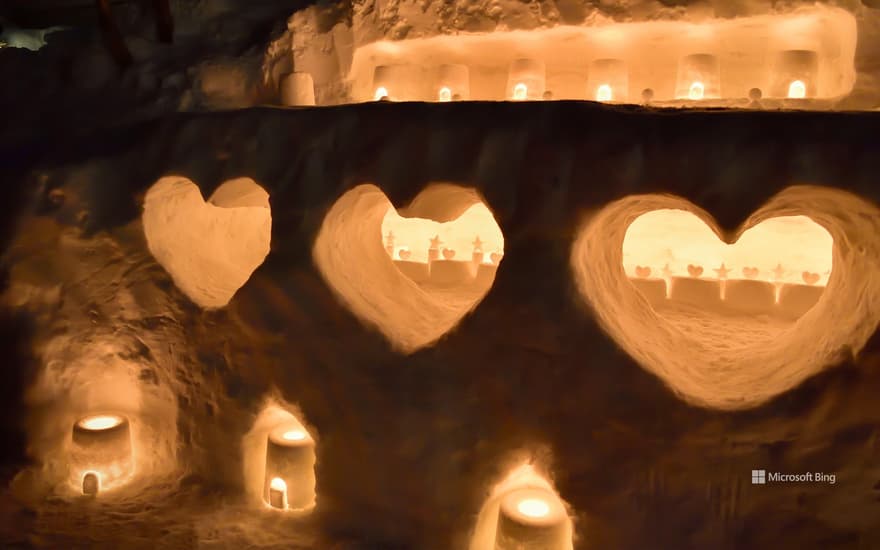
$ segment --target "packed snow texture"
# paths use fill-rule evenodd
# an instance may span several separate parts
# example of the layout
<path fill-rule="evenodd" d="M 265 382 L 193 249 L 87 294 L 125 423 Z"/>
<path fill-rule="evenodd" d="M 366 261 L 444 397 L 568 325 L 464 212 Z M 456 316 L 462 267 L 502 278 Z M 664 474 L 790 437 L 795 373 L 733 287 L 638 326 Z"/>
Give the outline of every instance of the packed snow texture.
<path fill-rule="evenodd" d="M 12 391 L 4 407 L 27 411 L 31 463 L 16 464 L 17 478 L 0 498 L 0 542 L 7 547 L 68 548 L 466 548 L 495 485 L 520 464 L 533 463 L 568 506 L 578 548 L 782 548 L 879 546 L 876 503 L 880 345 L 874 328 L 860 321 L 876 316 L 877 228 L 878 204 L 876 114 L 666 111 L 566 102 L 461 104 L 374 103 L 327 109 L 268 109 L 182 114 L 76 137 L 60 135 L 16 145 L 0 144 L 0 157 L 7 161 L 0 205 L 9 239 L 2 259 L 8 283 L 3 296 L 5 322 L 22 350 L 4 365 L 7 381 L 26 368 L 26 401 Z M 747 411 L 725 412 L 695 406 L 676 395 L 625 336 L 618 338 L 572 264 L 572 249 L 592 220 L 618 242 L 590 273 L 604 273 L 636 315 L 643 311 L 622 271 L 620 253 L 626 217 L 653 206 L 689 208 L 725 237 L 767 215 L 806 214 L 828 229 L 835 241 L 835 270 L 820 307 L 841 327 L 815 339 L 838 347 L 815 376 Z M 315 260 L 315 243 L 328 214 L 345 194 L 369 181 L 396 209 L 406 209 L 432 181 L 473 189 L 492 212 L 504 236 L 505 256 L 490 290 L 443 338 L 410 354 L 401 353 L 376 326 L 364 321 L 326 280 Z M 272 205 L 271 252 L 223 308 L 205 310 L 194 303 L 150 252 L 142 218 L 145 197 L 157 180 L 172 173 L 188 179 L 207 198 L 225 181 L 246 175 L 266 190 Z M 317 507 L 308 517 L 273 513 L 254 499 L 254 475 L 267 401 L 292 413 L 316 435 Z M 117 407 L 132 419 L 140 476 L 126 487 L 91 500 L 76 495 L 61 472 L 72 421 L 91 406 Z M 781 471 L 835 471 L 838 483 L 751 488 L 747 472 L 758 465 Z M 611 219 L 628 197 L 669 193 L 683 199 L 651 199 Z M 773 196 L 799 182 L 813 186 Z M 798 327 L 815 336 L 819 326 Z"/>

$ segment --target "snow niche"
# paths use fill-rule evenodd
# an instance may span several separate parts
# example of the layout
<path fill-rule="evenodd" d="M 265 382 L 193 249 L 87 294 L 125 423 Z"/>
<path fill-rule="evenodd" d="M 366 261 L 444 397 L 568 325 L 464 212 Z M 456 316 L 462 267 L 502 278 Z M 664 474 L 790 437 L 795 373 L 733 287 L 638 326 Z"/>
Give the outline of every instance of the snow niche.
<path fill-rule="evenodd" d="M 765 100 L 805 99 L 826 101 L 798 103 L 800 107 L 827 108 L 827 101 L 849 95 L 856 82 L 855 58 L 858 31 L 855 16 L 844 9 L 818 4 L 778 13 L 725 18 L 636 21 L 619 23 L 596 19 L 592 25 L 543 27 L 530 30 L 500 30 L 488 33 L 459 33 L 452 35 L 431 35 L 403 40 L 383 40 L 361 43 L 354 51 L 350 73 L 340 76 L 350 85 L 350 101 L 378 100 L 380 87 L 389 99 L 401 101 L 441 101 L 440 90 L 451 89 L 466 79 L 468 92 L 460 97 L 478 100 L 557 99 L 637 102 L 643 89 L 654 90 L 653 101 L 684 105 L 689 101 L 709 101 L 718 106 L 736 106 L 747 98 L 751 88 L 763 89 Z M 448 66 L 456 66 L 465 77 L 451 78 Z"/>
<path fill-rule="evenodd" d="M 573 550 L 573 523 L 568 512 L 567 505 L 559 496 L 550 482 L 531 464 L 522 464 L 512 470 L 494 486 L 480 510 L 468 550 Z"/>
<path fill-rule="evenodd" d="M 643 367 L 655 374 L 688 402 L 711 408 L 734 409 L 753 407 L 791 388 L 827 366 L 846 359 L 844 353 L 857 353 L 876 329 L 880 315 L 880 210 L 856 196 L 839 190 L 812 186 L 786 188 L 750 217 L 738 231 L 728 234 L 719 229 L 710 215 L 682 198 L 662 195 L 632 196 L 610 204 L 586 223 L 576 241 L 571 258 L 576 282 L 606 331 Z"/>
<path fill-rule="evenodd" d="M 433 184 L 420 193 L 408 207 L 397 211 L 382 191 L 374 185 L 361 185 L 349 191 L 336 202 L 326 216 L 314 246 L 313 257 L 324 279 L 355 315 L 381 331 L 397 349 L 409 353 L 435 342 L 454 327 L 464 316 L 475 308 L 491 287 L 503 256 L 504 240 L 501 230 L 490 210 L 474 190 L 450 184 Z"/>
<path fill-rule="evenodd" d="M 292 513 L 296 516 L 310 512 L 316 505 L 316 477 L 315 473 L 316 453 L 316 434 L 314 429 L 307 426 L 299 420 L 302 416 L 292 405 L 283 404 L 279 399 L 270 399 L 257 416 L 252 429 L 245 435 L 242 444 L 244 476 L 246 495 L 249 503 L 256 507 Z"/>
<path fill-rule="evenodd" d="M 171 485 L 180 468 L 177 458 L 177 405 L 169 381 L 158 378 L 144 378 L 143 372 L 160 372 L 133 358 L 132 345 L 122 337 L 106 334 L 91 336 L 85 340 L 67 335 L 56 337 L 46 348 L 46 366 L 26 396 L 30 410 L 28 423 L 29 453 L 37 460 L 36 470 L 18 478 L 36 483 L 18 485 L 18 489 L 35 498 L 48 493 L 73 498 L 84 494 L 100 498 L 135 500 L 143 498 L 147 489 Z"/>
<path fill-rule="evenodd" d="M 205 203 L 199 188 L 189 179 L 177 176 L 168 176 L 157 181 L 146 194 L 142 219 L 144 232 L 149 249 L 155 259 L 171 276 L 176 286 L 195 303 L 204 308 L 220 308 L 226 306 L 238 289 L 242 287 L 269 254 L 271 235 L 271 214 L 268 193 L 250 178 L 240 178 L 223 182 Z"/>

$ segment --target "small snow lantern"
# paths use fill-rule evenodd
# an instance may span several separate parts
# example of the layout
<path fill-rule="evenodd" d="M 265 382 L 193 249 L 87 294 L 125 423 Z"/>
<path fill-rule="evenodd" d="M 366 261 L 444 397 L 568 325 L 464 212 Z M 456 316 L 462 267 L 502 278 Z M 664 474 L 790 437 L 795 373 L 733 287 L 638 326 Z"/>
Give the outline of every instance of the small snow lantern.
<path fill-rule="evenodd" d="M 281 85 L 281 96 L 282 104 L 286 106 L 313 106 L 316 104 L 313 78 L 309 73 L 301 72 L 295 72 L 285 76 L 282 80 Z"/>
<path fill-rule="evenodd" d="M 819 68 L 818 52 L 810 50 L 787 50 L 779 53 L 773 72 L 773 78 L 771 86 L 771 97 L 799 99 L 814 97 L 819 93 L 817 84 Z"/>
<path fill-rule="evenodd" d="M 593 61 L 590 67 L 587 89 L 587 99 L 603 102 L 624 102 L 628 101 L 629 86 L 627 65 L 621 59 L 598 59 Z"/>
<path fill-rule="evenodd" d="M 465 65 L 459 64 L 446 64 L 439 66 L 438 71 L 436 89 L 436 100 L 440 102 L 447 102 L 455 100 L 468 100 L 470 96 L 469 68 Z"/>
<path fill-rule="evenodd" d="M 545 67 L 543 62 L 536 60 L 523 58 L 514 60 L 510 65 L 506 97 L 509 99 L 517 101 L 530 100 L 538 100 L 543 98 L 545 90 Z"/>
<path fill-rule="evenodd" d="M 408 65 L 380 65 L 375 67 L 373 77 L 371 100 L 377 101 L 385 99 L 393 101 L 410 101 L 422 98 L 423 75 L 419 67 Z"/>
<path fill-rule="evenodd" d="M 121 416 L 109 414 L 87 416 L 76 422 L 73 428 L 70 464 L 72 480 L 76 487 L 81 487 L 84 494 L 96 494 L 101 490 L 111 488 L 127 478 L 133 472 L 132 446 L 129 420 Z"/>
<path fill-rule="evenodd" d="M 302 510 L 314 506 L 316 479 L 314 468 L 315 462 L 315 452 L 314 441 L 302 427 L 292 424 L 285 424 L 270 431 L 267 446 L 265 480 L 265 500 L 270 506 L 280 509 Z"/>
<path fill-rule="evenodd" d="M 700 53 L 686 56 L 681 60 L 679 64 L 675 96 L 676 99 L 700 100 L 705 99 L 717 99 L 721 97 L 720 73 L 720 64 L 717 57 L 710 54 Z"/>
<path fill-rule="evenodd" d="M 529 487 L 511 491 L 501 498 L 495 544 L 496 550 L 563 550 L 567 547 L 567 516 L 564 508 L 558 497 L 552 491 L 542 488 Z"/>

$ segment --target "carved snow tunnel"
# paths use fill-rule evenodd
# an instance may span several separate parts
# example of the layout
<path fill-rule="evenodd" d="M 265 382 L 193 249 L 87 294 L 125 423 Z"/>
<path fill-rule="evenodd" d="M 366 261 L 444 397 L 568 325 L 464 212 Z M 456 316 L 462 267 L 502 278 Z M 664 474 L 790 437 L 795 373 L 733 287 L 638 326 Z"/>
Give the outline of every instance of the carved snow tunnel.
<path fill-rule="evenodd" d="M 314 259 L 324 278 L 355 315 L 378 328 L 396 347 L 408 353 L 430 344 L 448 332 L 481 301 L 490 288 L 503 255 L 504 240 L 500 229 L 491 213 L 474 190 L 449 184 L 434 184 L 425 189 L 407 208 L 397 211 L 380 189 L 372 185 L 361 185 L 344 194 L 327 214 L 314 246 Z"/>
<path fill-rule="evenodd" d="M 798 384 L 809 376 L 859 350 L 874 331 L 880 318 L 880 245 L 876 238 L 880 217 L 876 207 L 848 193 L 827 188 L 802 186 L 786 189 L 749 218 L 737 232 L 727 236 L 714 223 L 710 215 L 680 198 L 656 195 L 632 196 L 608 205 L 584 226 L 573 249 L 572 260 L 576 281 L 607 332 L 646 369 L 653 372 L 687 400 L 705 406 L 726 409 L 754 406 Z"/>

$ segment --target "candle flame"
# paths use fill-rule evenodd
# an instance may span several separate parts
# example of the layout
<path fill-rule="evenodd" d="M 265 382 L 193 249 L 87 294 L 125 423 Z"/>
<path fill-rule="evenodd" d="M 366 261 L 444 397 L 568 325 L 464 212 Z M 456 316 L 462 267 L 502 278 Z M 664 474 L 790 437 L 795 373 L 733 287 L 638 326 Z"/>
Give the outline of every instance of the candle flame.
<path fill-rule="evenodd" d="M 117 426 L 122 423 L 122 418 L 114 415 L 99 415 L 90 417 L 80 420 L 79 425 L 84 429 L 97 431 L 109 429 Z"/>
<path fill-rule="evenodd" d="M 300 441 L 306 439 L 306 434 L 301 430 L 292 430 L 285 432 L 282 436 L 283 439 L 289 441 Z"/>
<path fill-rule="evenodd" d="M 452 98 L 452 93 L 450 88 L 444 86 L 439 89 L 438 96 L 438 102 L 450 102 Z"/>
<path fill-rule="evenodd" d="M 793 98 L 802 99 L 806 97 L 806 86 L 804 82 L 800 80 L 795 80 L 790 83 L 788 93 L 788 98 Z"/>
<path fill-rule="evenodd" d="M 513 89 L 513 100 L 523 100 L 527 99 L 528 89 L 525 83 L 517 83 Z"/>
<path fill-rule="evenodd" d="M 521 500 L 517 505 L 517 510 L 525 516 L 533 518 L 539 518 L 546 517 L 550 511 L 549 505 L 543 500 L 535 498 Z"/>
<path fill-rule="evenodd" d="M 374 96 L 374 100 L 380 100 L 389 96 L 388 90 L 385 87 L 381 86 L 376 89 Z"/>
<path fill-rule="evenodd" d="M 606 84 L 602 84 L 597 88 L 596 95 L 596 100 L 602 102 L 607 102 L 613 100 L 613 91 L 610 85 Z"/>
<path fill-rule="evenodd" d="M 270 482 L 270 488 L 279 491 L 286 491 L 287 487 L 286 482 L 282 478 L 278 477 L 274 477 Z"/>
<path fill-rule="evenodd" d="M 689 91 L 689 98 L 693 100 L 700 100 L 704 98 L 705 87 L 703 83 L 699 81 L 696 81 L 691 84 Z"/>

